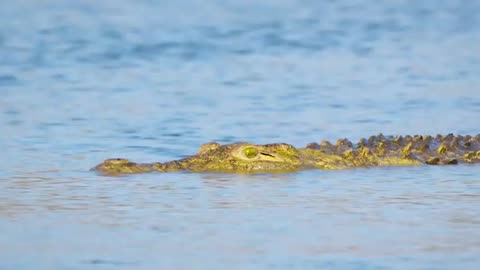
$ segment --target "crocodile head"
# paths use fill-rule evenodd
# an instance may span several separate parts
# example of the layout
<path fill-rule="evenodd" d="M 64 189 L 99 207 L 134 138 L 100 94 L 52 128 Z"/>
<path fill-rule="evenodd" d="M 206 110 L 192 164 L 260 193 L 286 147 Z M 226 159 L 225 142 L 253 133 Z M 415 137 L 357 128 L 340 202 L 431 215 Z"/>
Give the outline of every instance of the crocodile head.
<path fill-rule="evenodd" d="M 156 171 L 162 172 L 181 171 L 206 172 L 215 172 L 256 173 L 270 173 L 294 171 L 300 169 L 303 165 L 300 153 L 296 148 L 288 144 L 281 143 L 275 144 L 257 145 L 249 143 L 238 143 L 223 145 L 216 143 L 208 143 L 201 146 L 196 155 L 182 159 L 163 163 L 143 164 L 134 163 L 126 159 L 117 158 L 113 159 L 108 159 L 92 169 L 106 175 L 111 175 L 137 173 Z"/>
<path fill-rule="evenodd" d="M 285 172 L 297 170 L 302 166 L 302 162 L 300 158 L 297 149 L 290 145 L 281 143 L 277 144 L 257 145 L 249 143 L 237 143 L 225 145 L 221 145 L 217 143 L 209 143 L 201 146 L 197 154 L 180 160 L 163 163 L 155 163 L 151 165 L 154 170 L 162 172 L 184 170 L 198 172 L 226 172 L 249 173 Z"/>

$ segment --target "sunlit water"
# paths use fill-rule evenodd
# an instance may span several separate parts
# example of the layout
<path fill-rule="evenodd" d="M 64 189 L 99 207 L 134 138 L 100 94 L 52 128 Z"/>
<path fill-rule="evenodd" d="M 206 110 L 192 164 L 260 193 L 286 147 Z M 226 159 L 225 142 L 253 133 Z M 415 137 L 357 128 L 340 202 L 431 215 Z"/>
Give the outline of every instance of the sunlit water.
<path fill-rule="evenodd" d="M 478 269 L 480 262 L 480 166 L 378 168 L 337 171 L 310 171 L 281 175 L 235 175 L 179 173 L 103 177 L 88 170 L 105 158 L 124 157 L 141 162 L 166 161 L 195 153 L 199 145 L 207 141 L 268 143 L 285 142 L 301 147 L 310 142 L 347 137 L 356 139 L 374 134 L 479 134 L 480 126 L 480 2 L 474 1 L 223 1 L 87 1 L 19 0 L 0 6 L 0 269 L 413 269 Z"/>

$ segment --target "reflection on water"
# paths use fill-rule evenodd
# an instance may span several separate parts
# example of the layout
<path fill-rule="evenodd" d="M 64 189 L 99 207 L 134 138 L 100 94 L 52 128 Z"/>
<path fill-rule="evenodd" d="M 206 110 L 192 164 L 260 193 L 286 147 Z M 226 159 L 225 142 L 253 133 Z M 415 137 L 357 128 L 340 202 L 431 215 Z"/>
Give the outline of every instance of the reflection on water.
<path fill-rule="evenodd" d="M 478 121 L 480 110 L 479 80 L 480 4 L 474 1 L 398 1 L 380 4 L 375 1 L 270 1 L 256 2 L 187 0 L 173 3 L 157 1 L 35 1 L 22 0 L 0 8 L 0 177 L 0 269 L 130 269 L 224 269 L 324 269 L 445 268 L 477 269 L 480 243 L 480 166 L 467 166 L 363 169 L 340 171 L 309 171 L 280 175 L 238 175 L 175 173 L 103 178 L 88 170 L 105 158 L 123 157 L 141 162 L 164 161 L 195 153 L 200 144 L 210 141 L 228 142 L 247 141 L 258 143 L 286 142 L 301 147 L 313 141 L 348 137 L 353 140 L 381 132 L 387 134 L 480 133 Z"/>

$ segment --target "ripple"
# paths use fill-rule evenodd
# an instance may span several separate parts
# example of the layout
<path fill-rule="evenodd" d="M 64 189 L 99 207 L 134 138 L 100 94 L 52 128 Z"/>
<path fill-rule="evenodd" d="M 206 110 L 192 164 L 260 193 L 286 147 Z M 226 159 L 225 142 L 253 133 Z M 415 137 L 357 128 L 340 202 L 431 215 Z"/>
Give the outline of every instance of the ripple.
<path fill-rule="evenodd" d="M 0 75 L 0 87 L 9 86 L 15 85 L 19 83 L 19 81 L 16 76 L 12 75 Z"/>
<path fill-rule="evenodd" d="M 141 264 L 139 262 L 131 261 L 113 260 L 103 259 L 92 259 L 85 262 L 86 264 L 97 265 L 103 265 L 122 266 L 137 266 Z"/>

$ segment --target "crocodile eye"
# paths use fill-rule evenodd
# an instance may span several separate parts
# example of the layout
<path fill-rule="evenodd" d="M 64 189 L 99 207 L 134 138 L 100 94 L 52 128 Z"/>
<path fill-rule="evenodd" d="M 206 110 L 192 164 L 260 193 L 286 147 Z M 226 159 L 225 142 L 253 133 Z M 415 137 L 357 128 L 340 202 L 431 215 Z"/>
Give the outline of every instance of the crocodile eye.
<path fill-rule="evenodd" d="M 251 159 L 257 156 L 258 154 L 258 150 L 256 148 L 252 147 L 248 147 L 244 149 L 243 148 L 243 152 L 246 157 L 250 159 Z"/>

